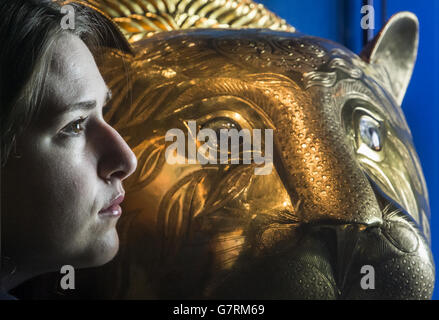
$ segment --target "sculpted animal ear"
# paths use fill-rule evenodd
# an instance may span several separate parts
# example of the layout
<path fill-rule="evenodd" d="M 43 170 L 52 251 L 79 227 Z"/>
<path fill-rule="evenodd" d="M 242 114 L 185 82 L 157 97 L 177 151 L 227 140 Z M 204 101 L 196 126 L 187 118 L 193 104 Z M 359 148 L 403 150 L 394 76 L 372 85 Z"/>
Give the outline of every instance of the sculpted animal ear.
<path fill-rule="evenodd" d="M 364 60 L 380 68 L 386 72 L 390 81 L 390 90 L 397 102 L 401 105 L 413 72 L 418 51 L 419 35 L 419 23 L 417 18 L 413 13 L 407 12 L 400 12 L 393 16 L 369 45 L 363 51 L 361 55 Z"/>

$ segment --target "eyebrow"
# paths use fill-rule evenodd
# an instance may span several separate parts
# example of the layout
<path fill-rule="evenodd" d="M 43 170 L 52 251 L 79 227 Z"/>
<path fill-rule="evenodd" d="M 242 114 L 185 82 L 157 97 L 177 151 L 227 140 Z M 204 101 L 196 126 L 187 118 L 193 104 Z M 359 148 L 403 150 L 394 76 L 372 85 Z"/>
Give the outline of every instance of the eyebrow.
<path fill-rule="evenodd" d="M 87 100 L 89 101 L 84 101 L 68 105 L 59 112 L 58 115 L 59 115 L 79 110 L 83 110 L 86 111 L 91 110 L 95 108 L 97 103 L 96 100 Z M 112 97 L 112 93 L 110 89 L 107 89 L 106 97 L 104 102 L 104 106 L 110 101 Z"/>

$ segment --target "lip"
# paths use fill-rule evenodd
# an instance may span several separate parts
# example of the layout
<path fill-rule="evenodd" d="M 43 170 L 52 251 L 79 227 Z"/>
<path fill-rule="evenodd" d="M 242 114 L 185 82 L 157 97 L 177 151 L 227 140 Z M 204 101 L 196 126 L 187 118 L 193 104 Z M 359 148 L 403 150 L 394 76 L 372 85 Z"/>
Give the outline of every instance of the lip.
<path fill-rule="evenodd" d="M 120 205 L 123 202 L 124 198 L 124 194 L 120 194 L 114 198 L 107 207 L 98 212 L 99 216 L 110 217 L 119 217 L 122 213 L 122 209 Z"/>

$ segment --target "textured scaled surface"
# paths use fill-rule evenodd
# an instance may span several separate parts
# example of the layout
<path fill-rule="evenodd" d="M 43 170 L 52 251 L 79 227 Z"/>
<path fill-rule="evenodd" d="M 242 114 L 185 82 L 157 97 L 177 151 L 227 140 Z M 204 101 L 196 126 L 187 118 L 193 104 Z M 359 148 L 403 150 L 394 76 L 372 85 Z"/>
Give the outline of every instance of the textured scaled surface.
<path fill-rule="evenodd" d="M 156 32 L 195 28 L 267 28 L 275 30 L 295 31 L 294 27 L 288 25 L 285 21 L 266 9 L 262 5 L 249 0 L 128 0 L 124 1 L 112 0 L 89 0 L 85 2 L 113 19 L 130 42 L 135 42 Z"/>
<path fill-rule="evenodd" d="M 418 26 L 416 17 L 406 12 L 393 17 L 361 57 L 332 42 L 296 33 L 265 29 L 251 30 L 204 29 L 161 32 L 133 42 L 134 56 L 111 52 L 99 63 L 105 80 L 113 92 L 112 108 L 105 117 L 124 137 L 137 155 L 138 169 L 125 185 L 127 194 L 118 228 L 121 240 L 120 253 L 113 262 L 85 276 L 89 295 L 102 298 L 355 299 L 428 299 L 432 295 L 435 271 L 429 245 L 430 240 L 428 195 L 420 164 L 400 105 L 413 69 L 418 43 Z M 254 129 L 274 129 L 274 169 L 268 175 L 254 175 L 255 164 L 177 164 L 166 161 L 166 149 L 171 143 L 164 138 L 169 130 L 180 129 L 191 139 L 190 121 L 197 121 L 196 131 L 207 127 L 217 132 L 223 128 Z M 375 289 L 363 289 L 363 266 L 373 266 Z M 129 1 L 117 1 L 125 6 Z"/>

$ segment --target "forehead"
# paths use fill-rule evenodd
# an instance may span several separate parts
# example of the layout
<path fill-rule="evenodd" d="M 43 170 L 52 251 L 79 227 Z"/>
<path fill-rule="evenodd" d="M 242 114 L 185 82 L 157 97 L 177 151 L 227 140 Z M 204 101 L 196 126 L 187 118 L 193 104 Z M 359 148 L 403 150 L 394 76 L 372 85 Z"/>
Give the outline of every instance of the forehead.
<path fill-rule="evenodd" d="M 406 125 L 400 111 L 388 101 L 382 87 L 376 83 L 374 69 L 356 55 L 344 47 L 330 41 L 297 33 L 282 32 L 262 29 L 230 30 L 207 29 L 203 30 L 189 30 L 159 33 L 135 44 L 136 57 L 130 58 L 132 89 L 130 93 L 136 102 L 131 108 L 140 112 L 146 107 L 151 111 L 160 107 L 162 114 L 169 110 L 186 108 L 199 100 L 203 101 L 211 96 L 228 95 L 240 99 L 249 99 L 259 106 L 262 102 L 256 97 L 284 97 L 288 100 L 295 100 L 305 98 L 323 110 L 327 105 L 337 105 L 340 112 L 347 99 L 362 97 L 368 101 L 372 99 L 372 105 L 388 116 L 403 129 Z M 124 72 L 124 59 L 112 53 L 102 66 L 106 79 L 111 80 L 113 92 L 125 92 L 126 82 L 120 75 Z M 325 97 L 332 97 L 328 103 Z M 340 99 L 334 102 L 332 98 Z"/>
<path fill-rule="evenodd" d="M 190 76 L 209 76 L 209 72 L 217 76 L 219 70 L 221 75 L 235 77 L 239 76 L 239 72 L 252 73 L 262 73 L 267 72 L 281 74 L 300 80 L 302 74 L 318 70 L 320 66 L 328 63 L 330 51 L 337 45 L 324 40 L 296 33 L 282 32 L 261 29 L 239 30 L 211 30 L 198 30 L 169 32 L 163 33 L 136 43 L 137 49 L 136 60 L 144 62 L 139 67 L 151 68 L 156 63 L 184 73 L 194 73 Z"/>
<path fill-rule="evenodd" d="M 376 91 L 383 91 L 384 87 L 375 81 L 380 79 L 378 71 L 346 48 L 331 41 L 298 33 L 283 32 L 264 29 L 227 30 L 203 30 L 181 31 L 160 33 L 137 43 L 135 49 L 137 53 L 133 63 L 135 84 L 135 90 L 140 96 L 146 87 L 151 88 L 174 85 L 183 90 L 182 82 L 190 82 L 197 86 L 209 79 L 233 79 L 242 80 L 252 84 L 259 83 L 266 87 L 279 87 L 281 79 L 294 82 L 304 94 L 322 93 L 333 90 L 340 83 L 344 83 L 343 79 L 349 79 L 356 84 L 348 88 L 348 93 L 357 94 L 353 91 L 361 91 L 358 93 L 369 98 L 378 94 L 368 92 L 372 89 Z M 395 115 L 395 121 L 403 123 L 399 112 L 390 106 L 389 112 Z M 384 95 L 380 94 L 383 98 L 376 102 L 377 107 L 387 109 L 383 104 Z M 206 86 L 205 91 L 210 91 L 218 86 Z M 274 74 L 278 80 L 271 79 Z"/>
<path fill-rule="evenodd" d="M 234 79 L 252 82 L 263 81 L 263 75 L 274 75 L 288 79 L 300 85 L 303 83 L 303 75 L 317 70 L 329 62 L 329 51 L 314 38 L 299 34 L 259 29 L 243 30 L 231 30 L 208 29 L 204 30 L 189 30 L 161 33 L 134 44 L 136 54 L 131 64 L 134 82 L 133 96 L 143 97 L 145 89 L 149 91 L 166 87 L 174 87 L 176 91 L 183 90 L 192 84 L 207 94 L 219 86 L 222 81 L 216 81 L 218 86 L 208 84 L 213 79 Z M 107 59 L 104 65 L 104 74 L 112 83 L 116 82 L 114 78 L 115 65 L 119 64 L 121 74 L 123 70 L 123 59 L 117 56 Z M 263 86 L 276 86 L 276 80 L 267 80 Z M 124 86 L 122 79 L 116 86 Z M 259 78 L 252 81 L 253 76 Z"/>
<path fill-rule="evenodd" d="M 100 74 L 93 57 L 90 51 L 81 39 L 74 35 L 64 34 L 56 42 L 54 46 L 52 59 L 47 77 L 47 87 L 46 96 L 56 104 L 53 105 L 73 103 L 85 99 L 95 99 L 99 96 L 103 96 L 106 89 L 105 84 Z"/>

